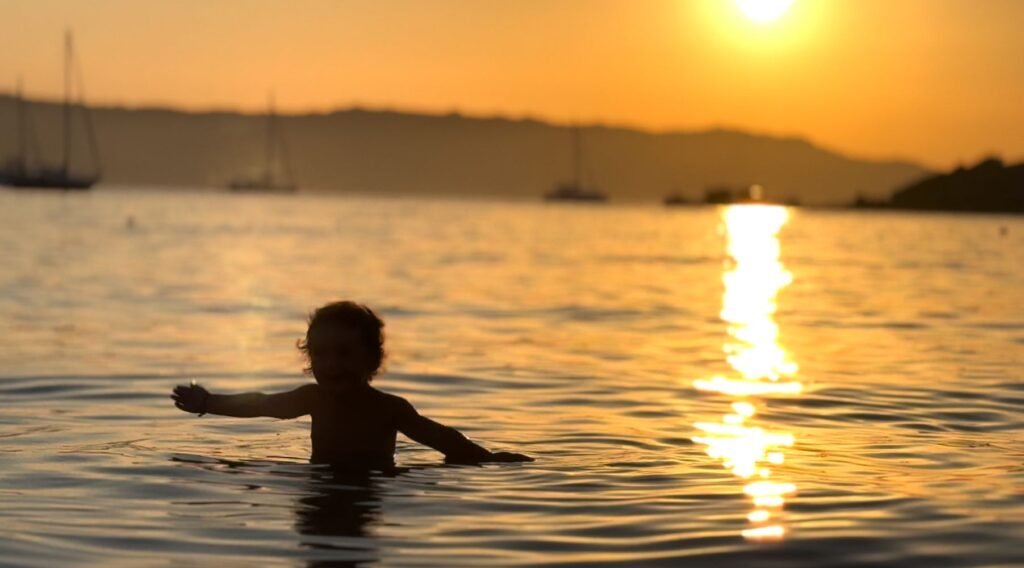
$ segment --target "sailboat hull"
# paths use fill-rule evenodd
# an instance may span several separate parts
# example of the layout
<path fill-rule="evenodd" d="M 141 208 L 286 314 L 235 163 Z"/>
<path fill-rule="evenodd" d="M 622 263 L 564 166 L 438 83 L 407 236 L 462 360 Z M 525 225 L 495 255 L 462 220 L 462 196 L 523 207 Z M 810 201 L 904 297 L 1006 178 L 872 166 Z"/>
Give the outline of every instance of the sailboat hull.
<path fill-rule="evenodd" d="M 259 181 L 249 181 L 242 180 L 229 183 L 228 188 L 234 192 L 258 192 L 281 193 L 293 193 L 297 191 L 297 187 L 292 184 L 270 184 Z"/>
<path fill-rule="evenodd" d="M 292 172 L 286 144 L 283 131 L 278 123 L 274 108 L 273 95 L 269 101 L 267 118 L 268 123 L 266 159 L 262 176 L 237 178 L 229 182 L 227 188 L 233 192 L 284 193 L 294 193 L 298 190 Z M 280 147 L 280 154 L 283 164 L 285 175 L 284 180 L 279 180 L 275 174 L 274 168 L 278 147 Z"/>
<path fill-rule="evenodd" d="M 602 203 L 608 201 L 608 196 L 600 191 L 585 188 L 572 184 L 566 184 L 558 187 L 544 195 L 545 201 L 569 201 Z"/>
<path fill-rule="evenodd" d="M 90 189 L 99 179 L 95 177 L 76 177 L 40 175 L 15 175 L 4 176 L 3 183 L 17 189 L 50 189 L 83 190 Z"/>
<path fill-rule="evenodd" d="M 99 179 L 100 168 L 98 151 L 88 108 L 82 105 L 86 118 L 86 123 L 94 167 L 93 175 L 71 175 L 71 112 L 73 103 L 71 96 L 72 59 L 73 55 L 71 35 L 69 30 L 65 37 L 65 77 L 63 111 L 64 122 L 63 139 L 63 163 L 59 166 L 40 164 L 33 168 L 28 166 L 29 158 L 27 151 L 28 145 L 29 124 L 27 116 L 28 111 L 22 98 L 20 81 L 18 87 L 16 103 L 18 123 L 20 154 L 8 162 L 4 168 L 0 169 L 0 185 L 10 186 L 17 189 L 44 189 L 83 190 L 90 189 Z"/>
<path fill-rule="evenodd" d="M 582 164 L 581 131 L 577 126 L 573 131 L 573 152 L 574 178 L 572 182 L 563 183 L 543 195 L 545 201 L 554 202 L 565 201 L 576 202 L 602 203 L 608 201 L 608 196 L 595 188 L 584 187 L 582 183 Z"/>

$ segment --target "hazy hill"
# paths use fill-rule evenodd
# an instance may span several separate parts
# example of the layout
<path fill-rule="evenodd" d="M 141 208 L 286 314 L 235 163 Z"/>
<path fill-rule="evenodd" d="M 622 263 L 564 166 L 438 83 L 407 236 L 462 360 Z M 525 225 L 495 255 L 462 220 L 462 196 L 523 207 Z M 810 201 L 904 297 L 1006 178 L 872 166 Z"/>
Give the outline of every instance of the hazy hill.
<path fill-rule="evenodd" d="M 537 197 L 571 174 L 571 128 L 534 121 L 416 114 L 353 109 L 331 113 L 287 116 L 282 119 L 298 181 L 302 189 L 417 194 L 432 193 Z M 702 132 L 652 133 L 635 130 L 594 126 L 582 129 L 587 183 L 595 183 L 617 200 L 657 200 L 674 191 L 699 199 L 707 186 L 762 184 L 771 199 L 798 199 L 806 204 L 851 202 L 857 194 L 879 198 L 929 173 L 912 163 L 854 160 L 816 147 L 803 140 L 774 138 L 721 130 Z M 104 162 L 104 184 L 146 184 L 221 187 L 231 178 L 260 170 L 266 146 L 264 117 L 225 112 L 191 113 L 170 110 L 102 108 L 92 110 Z M 29 103 L 41 153 L 53 160 L 59 156 L 60 107 L 46 101 Z M 16 147 L 14 100 L 0 95 L 0 162 Z M 87 164 L 81 127 L 74 144 L 78 164 Z"/>

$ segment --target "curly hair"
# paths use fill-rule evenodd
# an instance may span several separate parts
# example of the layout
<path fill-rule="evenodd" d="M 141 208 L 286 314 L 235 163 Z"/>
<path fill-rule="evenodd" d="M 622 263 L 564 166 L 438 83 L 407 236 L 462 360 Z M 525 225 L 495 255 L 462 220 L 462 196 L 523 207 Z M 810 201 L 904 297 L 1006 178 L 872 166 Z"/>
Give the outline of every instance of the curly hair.
<path fill-rule="evenodd" d="M 303 352 L 307 362 L 311 362 L 308 341 L 310 331 L 318 326 L 330 324 L 348 326 L 358 330 L 362 344 L 368 354 L 372 368 L 371 378 L 379 372 L 385 357 L 383 328 L 385 323 L 367 306 L 348 300 L 334 302 L 324 305 L 312 312 L 308 318 L 308 326 L 305 338 L 297 341 L 297 348 Z M 311 364 L 304 368 L 305 373 L 312 373 Z"/>

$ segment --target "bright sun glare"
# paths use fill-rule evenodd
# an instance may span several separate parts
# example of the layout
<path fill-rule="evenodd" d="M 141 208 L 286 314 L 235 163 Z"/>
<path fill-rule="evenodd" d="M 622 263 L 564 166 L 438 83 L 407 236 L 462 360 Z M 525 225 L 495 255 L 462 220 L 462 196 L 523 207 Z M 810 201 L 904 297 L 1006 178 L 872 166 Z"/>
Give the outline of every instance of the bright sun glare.
<path fill-rule="evenodd" d="M 753 21 L 760 23 L 770 23 L 780 18 L 788 9 L 792 3 L 792 0 L 736 0 L 736 4 L 746 17 Z"/>

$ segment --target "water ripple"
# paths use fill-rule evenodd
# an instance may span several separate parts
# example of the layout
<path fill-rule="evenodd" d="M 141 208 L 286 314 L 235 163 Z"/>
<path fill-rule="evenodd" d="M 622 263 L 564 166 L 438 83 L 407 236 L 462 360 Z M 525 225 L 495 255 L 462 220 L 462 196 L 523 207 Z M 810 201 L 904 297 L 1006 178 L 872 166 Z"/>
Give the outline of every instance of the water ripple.
<path fill-rule="evenodd" d="M 651 208 L 551 208 L 544 205 L 352 198 L 195 195 L 100 190 L 84 196 L 0 192 L 0 330 L 6 341 L 0 357 L 0 520 L 7 529 L 0 540 L 3 563 L 20 566 L 130 564 L 473 566 L 1007 566 L 1024 564 L 1019 532 L 1024 520 L 1024 381 L 1020 381 L 1020 290 L 1024 288 L 1019 239 L 992 239 L 989 218 L 889 214 L 878 216 L 796 209 L 780 238 L 779 260 L 794 278 L 777 297 L 772 342 L 788 349 L 804 388 L 798 398 L 763 397 L 748 426 L 789 431 L 794 441 L 770 475 L 797 488 L 778 512 L 789 532 L 782 542 L 744 541 L 750 508 L 743 481 L 703 454 L 693 424 L 718 421 L 729 407 L 724 394 L 694 392 L 692 380 L 735 372 L 723 350 L 736 314 L 722 314 L 723 276 L 732 269 L 713 207 L 667 212 Z M 310 308 L 342 296 L 376 305 L 387 321 L 388 369 L 374 384 L 408 398 L 424 413 L 495 449 L 525 451 L 538 459 L 531 464 L 446 465 L 439 454 L 400 437 L 396 471 L 343 475 L 309 464 L 309 420 L 238 419 L 182 415 L 167 400 L 170 387 L 194 379 L 219 392 L 278 391 L 308 382 L 296 344 Z M 125 216 L 133 216 L 139 230 L 125 231 Z"/>

